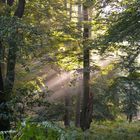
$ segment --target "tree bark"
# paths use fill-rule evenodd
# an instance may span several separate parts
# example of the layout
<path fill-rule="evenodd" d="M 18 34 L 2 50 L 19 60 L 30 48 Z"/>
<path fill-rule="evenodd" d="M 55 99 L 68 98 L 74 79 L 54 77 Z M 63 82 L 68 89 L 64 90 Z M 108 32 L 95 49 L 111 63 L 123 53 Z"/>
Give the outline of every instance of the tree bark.
<path fill-rule="evenodd" d="M 6 0 L 0 0 L 4 3 L 6 3 Z"/>
<path fill-rule="evenodd" d="M 10 124 L 8 116 L 9 116 L 9 110 L 7 106 L 4 92 L 3 82 L 1 68 L 0 66 L 0 131 L 5 131 L 10 129 Z"/>
<path fill-rule="evenodd" d="M 67 94 L 67 96 L 65 96 L 65 109 L 64 122 L 65 127 L 69 127 L 70 125 L 70 98 Z"/>
<path fill-rule="evenodd" d="M 132 121 L 133 115 L 131 113 L 129 116 L 129 123 L 133 122 Z"/>
<path fill-rule="evenodd" d="M 76 104 L 76 112 L 75 121 L 75 125 L 76 127 L 80 127 L 80 117 L 81 103 L 81 93 L 80 91 L 77 95 Z"/>
<path fill-rule="evenodd" d="M 5 93 L 10 95 L 12 91 L 14 85 L 15 75 L 15 71 L 16 59 L 17 47 L 15 41 L 10 41 L 9 44 L 9 50 L 7 64 L 7 72 L 5 82 Z"/>
<path fill-rule="evenodd" d="M 2 67 L 3 55 L 2 57 L 3 53 L 2 55 L 3 48 L 1 40 L 0 43 L 0 102 L 3 101 L 4 91 L 4 85 L 3 80 Z"/>
<path fill-rule="evenodd" d="M 15 76 L 15 72 L 16 58 L 16 54 L 18 49 L 17 48 L 17 44 L 15 39 L 12 40 L 12 38 L 9 42 L 9 50 L 7 64 L 7 71 L 5 83 L 5 87 L 6 93 L 11 93 L 14 85 Z M 24 12 L 25 6 L 25 0 L 19 0 L 18 6 L 15 12 L 14 16 L 17 16 L 18 18 L 22 18 Z"/>
<path fill-rule="evenodd" d="M 14 2 L 14 0 L 7 0 L 7 4 L 10 6 L 12 6 Z"/>
<path fill-rule="evenodd" d="M 25 0 L 19 0 L 18 2 L 18 6 L 16 10 L 14 15 L 18 17 L 18 18 L 22 18 L 23 14 L 24 14 L 25 4 Z"/>
<path fill-rule="evenodd" d="M 83 131 L 87 130 L 88 129 L 89 129 L 91 121 L 92 121 L 92 108 L 93 102 L 92 104 L 93 99 L 93 95 L 90 92 L 90 82 L 89 84 L 90 80 L 90 51 L 88 47 L 87 46 L 87 40 L 89 37 L 89 26 L 86 24 L 84 24 L 83 39 L 83 99 L 82 108 L 80 124 Z M 88 12 L 88 7 L 85 5 L 83 5 L 83 11 L 84 21 L 89 21 Z"/>
<path fill-rule="evenodd" d="M 10 129 L 10 125 L 9 118 L 8 119 L 9 112 L 6 102 L 6 96 L 4 90 L 4 85 L 2 73 L 2 68 L 0 63 L 0 131 L 5 131 Z M 2 44 L 0 41 L 0 52 L 2 51 Z M 2 54 L 1 52 L 0 55 L 2 55 Z"/>
<path fill-rule="evenodd" d="M 79 88 L 79 93 L 77 94 L 76 105 L 76 112 L 75 121 L 75 125 L 76 127 L 80 127 L 80 118 L 81 104 L 81 98 L 82 100 L 81 96 L 82 94 L 80 85 L 79 84 L 80 90 Z M 79 31 L 80 35 L 82 32 L 82 24 L 81 26 L 82 18 L 82 7 L 81 0 L 78 0 L 78 22 L 77 27 Z M 79 61 L 80 63 L 80 60 Z"/>
<path fill-rule="evenodd" d="M 67 12 L 67 0 L 64 0 L 64 6 Z"/>
<path fill-rule="evenodd" d="M 72 18 L 72 0 L 70 0 L 70 6 L 69 15 L 71 21 Z"/>
<path fill-rule="evenodd" d="M 17 50 L 17 45 L 16 40 L 11 37 L 11 40 L 7 43 L 9 43 L 9 51 L 7 59 L 7 72 L 5 80 L 5 83 L 3 80 L 1 68 L 1 64 L 0 67 L 0 116 L 0 131 L 6 131 L 10 129 L 10 120 L 9 115 L 11 115 L 10 113 L 10 109 L 8 108 L 7 103 L 10 99 L 12 91 L 14 85 L 15 75 L 16 56 Z M 15 12 L 14 16 L 18 16 L 16 17 L 21 18 L 23 16 L 25 5 L 25 0 L 19 0 L 18 6 Z M 8 4 L 11 6 L 12 5 L 14 1 L 12 0 L 8 0 L 7 3 Z M 2 44 L 0 41 L 0 49 L 2 48 Z M 5 114 L 5 116 L 1 115 L 4 114 Z M 8 136 L 7 134 L 6 137 Z M 5 2 L 4 0 L 3 2 Z"/>

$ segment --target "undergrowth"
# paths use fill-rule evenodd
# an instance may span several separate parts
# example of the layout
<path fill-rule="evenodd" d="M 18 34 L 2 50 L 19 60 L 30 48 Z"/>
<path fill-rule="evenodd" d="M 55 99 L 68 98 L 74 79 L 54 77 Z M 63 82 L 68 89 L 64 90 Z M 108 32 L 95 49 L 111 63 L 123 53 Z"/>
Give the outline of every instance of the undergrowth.
<path fill-rule="evenodd" d="M 25 122 L 27 123 L 23 125 L 19 125 L 16 131 L 11 131 L 10 134 L 11 140 L 140 140 L 140 122 L 129 123 L 125 122 L 111 122 L 93 123 L 91 126 L 90 130 L 88 130 L 84 132 L 81 131 L 83 130 L 73 127 L 71 127 L 66 129 L 55 124 L 56 123 L 48 122 L 37 123 Z M 1 135 L 0 140 L 4 140 L 3 135 L 4 131 L 3 134 L 1 131 Z"/>

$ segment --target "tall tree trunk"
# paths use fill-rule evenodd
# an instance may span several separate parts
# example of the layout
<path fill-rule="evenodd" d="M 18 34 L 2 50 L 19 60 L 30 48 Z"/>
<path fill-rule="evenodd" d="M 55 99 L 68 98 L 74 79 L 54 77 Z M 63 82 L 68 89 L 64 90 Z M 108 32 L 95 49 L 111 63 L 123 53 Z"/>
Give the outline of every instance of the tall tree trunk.
<path fill-rule="evenodd" d="M 72 0 L 70 0 L 70 8 L 69 13 L 70 21 L 72 18 L 72 11 L 73 13 L 72 8 Z"/>
<path fill-rule="evenodd" d="M 9 50 L 8 54 L 7 67 L 7 72 L 5 82 L 5 93 L 10 95 L 12 91 L 14 85 L 15 75 L 15 71 L 16 59 L 17 47 L 15 41 L 11 41 L 10 43 L 9 41 Z"/>
<path fill-rule="evenodd" d="M 69 95 L 66 95 L 65 98 L 65 109 L 64 122 L 65 127 L 69 127 L 70 125 L 70 99 Z"/>
<path fill-rule="evenodd" d="M 70 125 L 70 96 L 68 92 L 67 95 L 66 94 L 64 101 L 65 99 L 65 110 L 64 119 L 64 123 L 65 127 L 69 127 Z M 71 3 L 69 3 L 70 5 L 69 4 L 70 7 L 68 12 L 69 16 L 68 14 L 69 18 L 70 23 L 71 22 L 72 14 L 72 0 L 68 1 Z M 68 7 L 67 1 L 68 2 L 67 0 L 65 0 L 65 1 L 65 7 L 67 11 Z M 67 92 L 66 89 L 65 91 Z"/>
<path fill-rule="evenodd" d="M 18 18 L 22 18 L 23 14 L 24 14 L 25 4 L 25 0 L 18 0 L 18 6 L 15 12 L 14 16 L 17 16 Z"/>
<path fill-rule="evenodd" d="M 80 117 L 81 103 L 81 97 L 82 93 L 81 92 L 81 88 L 79 84 L 80 89 L 79 87 L 79 91 L 77 95 L 76 104 L 76 110 L 75 121 L 75 125 L 76 127 L 80 127 Z M 82 28 L 81 24 L 82 20 L 82 7 L 81 0 L 78 0 L 78 22 L 77 26 L 80 34 L 82 33 Z M 80 60 L 79 61 L 80 63 Z"/>
<path fill-rule="evenodd" d="M 84 130 L 89 129 L 91 121 L 92 121 L 92 98 L 93 98 L 91 93 L 90 92 L 90 82 L 89 84 L 90 80 L 90 51 L 88 47 L 87 46 L 87 40 L 89 37 L 89 25 L 85 24 L 84 23 L 83 39 L 83 99 L 82 108 L 80 124 L 83 131 Z M 84 21 L 88 21 L 89 20 L 88 13 L 88 8 L 84 3 L 83 7 L 83 11 Z"/>
<path fill-rule="evenodd" d="M 5 92 L 9 94 L 10 95 L 12 91 L 14 84 L 15 76 L 15 72 L 16 58 L 16 54 L 18 49 L 17 48 L 17 44 L 15 38 L 12 41 L 12 38 L 9 42 L 9 50 L 7 64 L 7 71 L 5 83 Z M 14 14 L 14 16 L 17 16 L 18 18 L 22 18 L 24 12 L 25 4 L 25 0 L 19 0 L 17 9 L 16 10 Z"/>
<path fill-rule="evenodd" d="M 64 6 L 67 12 L 67 0 L 64 0 Z"/>
<path fill-rule="evenodd" d="M 8 116 L 9 116 L 9 112 L 6 102 L 6 95 L 4 91 L 4 85 L 2 73 L 2 67 L 1 66 L 3 65 L 0 64 L 0 131 L 5 131 L 10 129 L 10 124 Z M 2 55 L 2 44 L 0 41 L 0 55 Z M 1 62 L 2 60 L 3 59 L 0 60 Z"/>
<path fill-rule="evenodd" d="M 15 39 L 12 40 L 12 37 L 11 40 L 9 42 L 9 50 L 7 64 L 7 71 L 5 83 L 5 87 L 6 93 L 10 94 L 12 91 L 14 84 L 15 76 L 15 72 L 16 58 L 16 54 L 18 49 L 17 48 L 17 44 Z M 17 9 L 16 10 L 14 16 L 17 16 L 18 18 L 22 18 L 24 12 L 25 4 L 25 0 L 19 0 Z"/>
<path fill-rule="evenodd" d="M 10 129 L 9 113 L 9 110 L 7 106 L 5 96 L 6 96 L 4 92 L 3 80 L 2 76 L 1 67 L 0 65 L 0 131 L 6 131 Z"/>
<path fill-rule="evenodd" d="M 4 3 L 6 3 L 6 0 L 0 0 Z"/>
<path fill-rule="evenodd" d="M 132 122 L 133 116 L 132 114 L 129 114 L 128 119 L 130 124 Z"/>
<path fill-rule="evenodd" d="M 9 43 L 9 50 L 7 62 L 7 72 L 5 80 L 5 84 L 3 81 L 1 69 L 1 64 L 0 67 L 0 114 L 4 113 L 6 114 L 4 118 L 4 116 L 0 116 L 0 131 L 5 131 L 10 129 L 10 120 L 9 115 L 11 115 L 10 112 L 9 107 L 8 109 L 7 103 L 10 99 L 12 91 L 14 85 L 15 75 L 16 56 L 17 50 L 17 45 L 16 40 L 11 37 L 11 40 L 7 43 Z M 17 9 L 16 10 L 14 16 L 18 16 L 16 17 L 21 18 L 23 16 L 25 5 L 25 0 L 19 0 Z M 13 5 L 14 0 L 7 0 L 7 4 L 11 6 Z M 2 48 L 2 44 L 0 42 L 0 48 Z M 2 2 L 6 3 L 5 1 Z"/>
<path fill-rule="evenodd" d="M 76 127 L 80 127 L 80 116 L 81 102 L 81 93 L 80 91 L 77 95 L 76 104 L 76 112 L 75 121 L 75 125 Z"/>
<path fill-rule="evenodd" d="M 10 6 L 12 6 L 14 2 L 14 0 L 7 0 L 7 4 Z"/>

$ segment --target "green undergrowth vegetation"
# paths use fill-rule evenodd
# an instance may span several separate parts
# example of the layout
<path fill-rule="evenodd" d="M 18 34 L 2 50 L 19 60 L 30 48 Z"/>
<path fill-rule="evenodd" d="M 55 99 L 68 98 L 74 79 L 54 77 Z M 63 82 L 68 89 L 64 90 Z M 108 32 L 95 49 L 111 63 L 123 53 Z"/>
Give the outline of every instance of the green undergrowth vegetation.
<path fill-rule="evenodd" d="M 35 123 L 27 122 L 26 125 L 19 125 L 17 130 L 14 132 L 10 134 L 12 140 L 57 140 L 140 140 L 140 122 L 138 121 L 130 123 L 122 121 L 115 122 L 107 121 L 105 122 L 93 122 L 89 130 L 88 130 L 84 132 L 81 129 L 73 127 L 65 128 L 63 126 L 59 126 L 58 124 L 50 122 Z M 4 140 L 3 135 L 2 133 L 0 139 L 0 140 Z"/>

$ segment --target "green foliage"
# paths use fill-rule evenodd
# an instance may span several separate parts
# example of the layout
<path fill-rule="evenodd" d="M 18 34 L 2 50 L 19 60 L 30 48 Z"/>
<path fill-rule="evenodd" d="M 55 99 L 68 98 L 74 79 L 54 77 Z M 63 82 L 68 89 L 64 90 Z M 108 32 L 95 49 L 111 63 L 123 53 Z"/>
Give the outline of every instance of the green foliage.
<path fill-rule="evenodd" d="M 103 45 L 101 49 L 102 51 L 100 52 L 108 51 L 112 50 L 117 52 L 118 50 L 118 55 L 119 61 L 118 66 L 121 70 L 120 75 L 122 75 L 113 80 L 112 84 L 110 86 L 110 91 L 109 91 L 112 96 L 113 97 L 117 99 L 119 104 L 117 104 L 119 109 L 123 112 L 128 116 L 133 115 L 131 116 L 136 116 L 140 103 L 140 99 L 139 94 L 140 90 L 139 75 L 139 56 L 140 52 L 139 41 L 139 28 L 140 24 L 139 19 L 140 15 L 139 8 L 138 8 L 140 4 L 139 1 L 135 0 L 133 1 L 123 1 L 119 3 L 120 2 L 116 3 L 119 5 L 120 11 L 111 12 L 109 16 L 107 17 L 110 22 L 108 24 L 108 29 L 105 35 L 104 34 L 103 42 L 101 41 Z"/>
<path fill-rule="evenodd" d="M 15 139 L 20 140 L 27 140 L 31 139 L 38 140 L 45 140 L 45 130 L 44 129 L 40 127 L 41 128 L 38 128 L 34 125 L 26 124 L 26 127 L 22 129 L 22 135 L 18 137 L 19 136 L 15 137 Z"/>
<path fill-rule="evenodd" d="M 99 125 L 98 123 L 98 125 L 94 124 L 91 129 L 92 132 L 94 137 L 93 138 L 93 139 L 100 140 L 100 139 L 105 140 L 132 140 L 130 139 L 134 140 L 138 140 L 140 136 L 139 133 L 139 127 L 140 123 L 139 122 L 131 124 L 120 122 L 122 123 L 118 122 L 115 123 L 111 122 L 105 122 Z"/>
<path fill-rule="evenodd" d="M 127 7 L 123 13 L 120 13 L 116 23 L 109 29 L 108 34 L 110 37 L 110 42 L 121 42 L 125 40 L 132 42 L 134 41 L 138 41 L 139 39 L 139 34 L 138 36 L 139 31 L 139 27 L 140 25 L 139 20 L 140 14 L 138 8 L 140 4 L 138 1 L 136 2 L 135 2 L 130 6 L 127 5 Z"/>
<path fill-rule="evenodd" d="M 119 7 L 123 10 L 121 11 L 116 13 L 115 16 L 110 16 L 109 20 L 111 20 L 109 24 L 108 23 L 108 27 L 107 31 L 102 39 L 100 38 L 103 41 L 99 41 L 102 45 L 101 51 L 104 52 L 105 50 L 109 50 L 110 51 L 113 47 L 114 49 L 112 50 L 117 50 L 121 53 L 119 53 L 120 57 L 120 62 L 121 60 L 120 66 L 124 69 L 130 72 L 132 72 L 138 69 L 139 65 L 138 59 L 137 59 L 140 53 L 139 40 L 139 31 L 140 21 L 139 23 L 140 13 L 139 8 L 140 2 L 136 0 L 132 1 L 127 1 L 121 2 Z M 113 12 L 110 14 L 113 15 Z M 112 20 L 113 18 L 113 22 Z"/>
<path fill-rule="evenodd" d="M 121 140 L 139 140 L 140 136 L 140 124 L 139 122 L 135 122 L 130 124 L 123 122 L 118 121 L 113 123 L 114 122 L 107 121 L 106 122 L 98 123 L 96 123 L 92 124 L 90 130 L 83 132 L 79 129 L 75 128 L 64 129 L 53 123 L 49 122 L 37 123 L 33 123 L 27 122 L 25 127 L 20 125 L 16 133 L 11 133 L 11 136 L 12 140 L 28 140 L 32 139 L 37 140 Z M 2 136 L 0 139 L 1 140 L 3 140 Z"/>
<path fill-rule="evenodd" d="M 113 88 L 113 92 L 117 92 L 118 93 L 119 101 L 122 111 L 128 116 L 133 115 L 131 116 L 135 116 L 137 114 L 139 105 L 140 105 L 140 85 L 139 78 L 138 74 L 134 73 L 131 74 L 127 76 L 129 77 L 121 77 L 117 78 L 112 86 Z"/>
<path fill-rule="evenodd" d="M 100 121 L 103 120 L 114 120 L 119 112 L 118 103 L 118 98 L 116 93 L 115 95 L 114 91 L 112 96 L 112 93 L 110 91 L 110 87 L 112 84 L 114 80 L 118 75 L 118 70 L 116 68 L 115 64 L 110 64 L 101 70 L 99 76 L 96 77 L 91 80 L 92 84 L 92 91 L 94 94 L 93 105 L 94 103 L 93 110 L 93 119 Z"/>
<path fill-rule="evenodd" d="M 26 2 L 25 16 L 21 19 L 12 16 L 15 8 L 15 5 L 11 7 L 5 5 L 0 2 L 0 40 L 2 43 L 4 51 L 4 61 L 7 62 L 7 55 L 11 48 L 9 44 L 12 40 L 13 47 L 16 51 L 17 62 L 21 64 L 20 67 L 16 68 L 16 76 L 19 76 L 16 81 L 14 94 L 12 96 L 13 100 L 9 103 L 13 110 L 13 115 L 15 115 L 14 121 L 19 121 L 26 117 L 31 117 L 37 114 L 32 120 L 40 120 L 38 121 L 48 120 L 59 121 L 63 119 L 65 108 L 63 103 L 49 103 L 46 99 L 45 93 L 41 90 L 43 82 L 37 76 L 39 73 L 40 69 L 43 69 L 47 62 L 55 64 L 58 69 L 68 70 L 75 70 L 82 67 L 83 55 L 82 56 L 83 49 L 82 42 L 83 44 L 82 32 L 77 25 L 92 27 L 91 39 L 87 39 L 86 46 L 87 48 L 96 45 L 95 39 L 98 41 L 100 35 L 108 28 L 104 38 L 100 42 L 104 45 L 103 50 L 105 49 L 111 44 L 114 51 L 116 47 L 121 53 L 121 57 L 119 66 L 128 73 L 128 77 L 122 77 L 116 78 L 116 72 L 111 65 L 104 69 L 103 69 L 98 78 L 93 80 L 94 103 L 93 107 L 94 112 L 93 117 L 97 120 L 115 119 L 116 115 L 120 110 L 128 116 L 131 114 L 134 115 L 137 113 L 140 102 L 140 97 L 139 93 L 140 89 L 139 76 L 137 69 L 139 69 L 138 58 L 140 50 L 139 43 L 140 21 L 139 23 L 140 13 L 139 8 L 140 2 L 136 0 L 119 2 L 120 8 L 124 8 L 122 12 L 113 12 L 104 18 L 101 17 L 103 10 L 98 7 L 106 5 L 111 2 L 107 0 L 103 2 L 95 0 L 85 0 L 81 2 L 86 7 L 91 8 L 95 12 L 89 12 L 89 18 L 95 21 L 82 22 L 77 24 L 77 20 L 70 19 L 69 15 L 70 11 L 69 2 L 66 8 L 63 0 L 31 0 Z M 81 130 L 74 128 L 64 129 L 57 127 L 52 123 L 45 122 L 41 124 L 27 123 L 25 127 L 20 126 L 15 137 L 14 135 L 13 140 L 17 139 L 22 140 L 34 139 L 35 140 L 51 140 L 55 139 L 66 140 L 93 140 L 91 139 L 102 140 L 132 139 L 137 140 L 139 136 L 139 129 L 134 128 L 135 132 L 124 126 L 120 127 L 116 126 L 102 125 L 92 127 L 90 131 L 82 132 Z M 34 112 L 34 107 L 42 107 L 45 109 L 38 112 Z M 124 41 L 126 41 L 128 45 L 123 45 Z M 116 2 L 112 0 L 112 4 L 116 4 Z M 40 58 L 38 62 L 36 62 L 36 58 Z M 72 1 L 73 4 L 76 1 Z"/>
<path fill-rule="evenodd" d="M 41 92 L 40 88 L 36 81 L 32 81 L 34 80 L 28 82 L 24 83 L 21 83 L 20 86 L 15 89 L 12 96 L 12 100 L 10 102 L 11 108 L 12 106 L 13 114 L 13 120 L 16 124 L 19 120 L 23 120 L 26 117 L 31 117 L 33 116 L 28 114 L 29 111 L 32 115 L 32 112 L 34 115 L 34 109 L 32 109 L 36 106 L 42 106 L 40 105 L 45 104 L 47 107 L 49 103 L 47 102 L 44 103 L 43 98 L 44 98 L 44 94 L 46 93 L 42 92 Z M 47 89 L 46 90 L 47 92 Z"/>
<path fill-rule="evenodd" d="M 12 107 L 13 113 L 13 119 L 14 123 L 17 123 L 17 121 L 25 119 L 27 117 L 32 118 L 32 120 L 37 121 L 43 121 L 47 120 L 54 121 L 62 121 L 64 116 L 65 110 L 65 108 L 63 102 L 49 102 L 48 99 L 50 93 L 52 94 L 46 87 L 46 90 L 42 91 L 41 83 L 42 84 L 44 84 L 40 81 L 32 80 L 31 81 L 24 83 L 26 82 L 21 82 L 18 86 L 14 91 L 10 105 Z"/>

